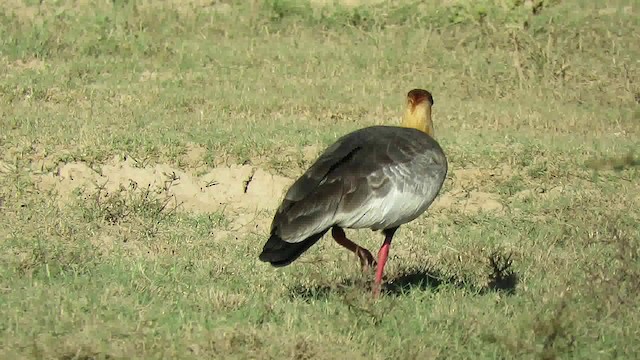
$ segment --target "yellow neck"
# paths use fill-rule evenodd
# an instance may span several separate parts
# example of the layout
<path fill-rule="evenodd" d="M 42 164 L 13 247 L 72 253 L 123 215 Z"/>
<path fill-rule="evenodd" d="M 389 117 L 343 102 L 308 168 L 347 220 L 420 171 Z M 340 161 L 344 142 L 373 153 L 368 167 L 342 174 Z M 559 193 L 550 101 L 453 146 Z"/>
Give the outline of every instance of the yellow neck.
<path fill-rule="evenodd" d="M 424 132 L 430 136 L 434 138 L 434 131 L 431 114 L 431 107 L 429 103 L 424 102 L 414 107 L 410 106 L 406 108 L 401 125 L 404 127 L 414 128 Z"/>

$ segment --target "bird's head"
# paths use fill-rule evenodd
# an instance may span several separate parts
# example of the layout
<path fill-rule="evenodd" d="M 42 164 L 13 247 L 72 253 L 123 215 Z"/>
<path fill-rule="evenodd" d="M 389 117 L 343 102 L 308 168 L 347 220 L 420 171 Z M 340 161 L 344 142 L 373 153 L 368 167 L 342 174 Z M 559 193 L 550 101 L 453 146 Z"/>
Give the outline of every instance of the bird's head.
<path fill-rule="evenodd" d="M 433 137 L 434 133 L 433 125 L 431 117 L 431 109 L 434 103 L 433 97 L 430 92 L 422 89 L 414 89 L 409 91 L 406 98 L 407 99 L 407 103 L 402 123 L 402 126 L 407 127 L 415 128 L 424 132 Z"/>

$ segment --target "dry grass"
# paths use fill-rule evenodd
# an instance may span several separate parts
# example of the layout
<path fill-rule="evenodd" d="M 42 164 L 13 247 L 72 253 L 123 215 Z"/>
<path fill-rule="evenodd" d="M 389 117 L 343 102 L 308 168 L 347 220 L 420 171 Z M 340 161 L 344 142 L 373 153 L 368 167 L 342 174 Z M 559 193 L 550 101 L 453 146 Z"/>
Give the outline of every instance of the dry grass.
<path fill-rule="evenodd" d="M 637 145 L 640 127 L 639 9 L 633 1 L 440 1 L 428 6 L 419 2 L 360 1 L 341 5 L 280 0 L 235 2 L 63 1 L 14 1 L 0 6 L 0 114 L 0 300 L 0 357 L 7 358 L 109 359 L 120 358 L 497 358 L 638 358 L 640 274 L 640 187 Z M 375 303 L 368 294 L 369 278 L 359 272 L 357 260 L 329 240 L 321 242 L 290 267 L 275 270 L 257 260 L 279 192 L 305 169 L 321 149 L 346 132 L 366 125 L 397 122 L 405 93 L 414 86 L 430 89 L 435 97 L 436 136 L 449 156 L 451 170 L 441 197 L 428 214 L 400 230 L 391 251 L 384 297 Z M 352 232 L 353 239 L 373 250 L 383 241 L 378 233 Z"/>

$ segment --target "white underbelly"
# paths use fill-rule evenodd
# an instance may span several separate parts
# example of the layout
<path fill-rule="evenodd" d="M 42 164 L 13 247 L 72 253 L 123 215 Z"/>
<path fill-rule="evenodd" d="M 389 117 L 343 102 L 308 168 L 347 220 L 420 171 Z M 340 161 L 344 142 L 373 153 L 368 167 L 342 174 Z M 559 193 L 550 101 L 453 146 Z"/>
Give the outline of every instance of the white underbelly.
<path fill-rule="evenodd" d="M 353 229 L 366 228 L 370 228 L 373 230 L 379 230 L 387 228 L 393 228 L 413 220 L 419 216 L 427 209 L 434 199 L 437 194 L 437 189 L 426 188 L 418 194 L 414 192 L 401 192 L 394 187 L 387 195 L 381 198 L 372 198 L 360 207 L 351 212 L 340 214 L 336 222 L 340 227 Z"/>

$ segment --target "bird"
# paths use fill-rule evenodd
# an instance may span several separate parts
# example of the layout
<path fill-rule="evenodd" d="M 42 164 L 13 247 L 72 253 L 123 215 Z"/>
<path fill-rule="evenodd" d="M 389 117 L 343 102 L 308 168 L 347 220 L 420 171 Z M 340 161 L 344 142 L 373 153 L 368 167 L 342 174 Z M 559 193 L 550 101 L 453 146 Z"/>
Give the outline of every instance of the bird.
<path fill-rule="evenodd" d="M 311 166 L 289 188 L 276 211 L 271 224 L 269 237 L 259 255 L 259 260 L 269 263 L 274 267 L 288 266 L 316 243 L 330 230 L 334 240 L 357 256 L 363 271 L 376 267 L 373 295 L 376 299 L 379 295 L 385 267 L 393 238 L 399 227 L 414 220 L 427 210 L 440 192 L 448 171 L 448 161 L 443 149 L 435 139 L 432 118 L 433 96 L 428 90 L 414 89 L 407 93 L 405 109 L 400 126 L 384 125 L 369 126 L 344 135 L 323 151 Z M 344 229 L 367 229 L 380 232 L 385 236 L 376 261 L 370 251 L 348 239 Z"/>

